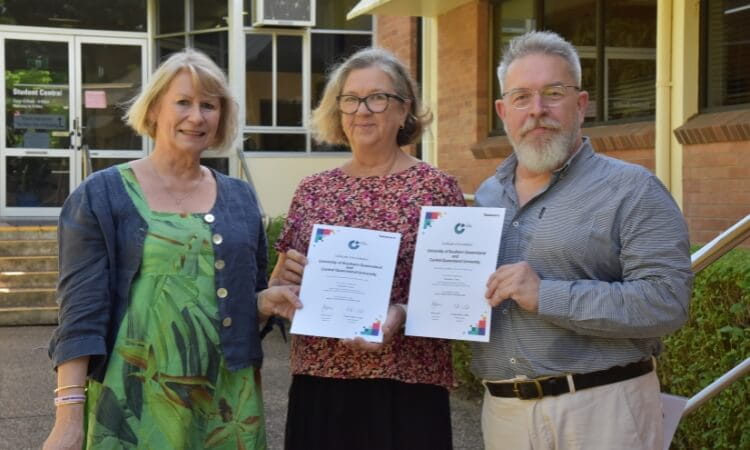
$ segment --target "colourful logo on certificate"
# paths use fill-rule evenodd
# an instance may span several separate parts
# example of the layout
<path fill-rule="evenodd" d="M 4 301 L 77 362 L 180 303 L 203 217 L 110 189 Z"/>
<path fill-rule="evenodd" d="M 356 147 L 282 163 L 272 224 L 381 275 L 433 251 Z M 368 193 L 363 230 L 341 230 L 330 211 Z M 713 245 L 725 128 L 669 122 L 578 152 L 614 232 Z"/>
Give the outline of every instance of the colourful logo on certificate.
<path fill-rule="evenodd" d="M 381 323 L 380 320 L 375 320 L 371 326 L 372 327 L 363 327 L 363 331 L 360 333 L 361 335 L 372 336 L 378 336 L 380 332 L 381 327 Z"/>
<path fill-rule="evenodd" d="M 443 214 L 444 213 L 436 212 L 426 212 L 425 215 L 424 221 L 423 230 L 429 228 L 432 224 L 434 222 L 440 218 Z"/>
<path fill-rule="evenodd" d="M 482 336 L 486 335 L 486 315 L 482 315 L 482 317 L 476 325 L 472 325 L 468 333 L 470 335 Z"/>
<path fill-rule="evenodd" d="M 323 228 L 318 228 L 315 235 L 314 242 L 315 243 L 322 241 L 325 237 L 333 234 L 335 230 Z"/>

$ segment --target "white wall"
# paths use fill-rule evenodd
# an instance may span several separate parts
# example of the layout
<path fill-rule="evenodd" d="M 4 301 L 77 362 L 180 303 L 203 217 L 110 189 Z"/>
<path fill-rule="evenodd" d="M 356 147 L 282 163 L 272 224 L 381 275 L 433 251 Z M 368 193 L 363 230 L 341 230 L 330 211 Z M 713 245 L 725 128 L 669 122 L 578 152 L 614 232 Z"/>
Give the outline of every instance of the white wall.
<path fill-rule="evenodd" d="M 286 213 L 297 185 L 303 177 L 342 165 L 344 161 L 349 160 L 349 153 L 340 156 L 290 157 L 248 157 L 246 160 L 263 208 L 268 216 L 274 217 Z"/>

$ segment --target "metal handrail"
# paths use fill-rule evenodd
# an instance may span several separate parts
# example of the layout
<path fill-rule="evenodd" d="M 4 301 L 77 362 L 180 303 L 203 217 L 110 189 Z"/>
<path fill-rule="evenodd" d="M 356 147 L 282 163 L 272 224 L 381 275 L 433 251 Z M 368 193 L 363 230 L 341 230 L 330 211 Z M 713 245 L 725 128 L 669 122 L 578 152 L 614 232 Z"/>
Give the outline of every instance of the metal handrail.
<path fill-rule="evenodd" d="M 697 274 L 712 263 L 750 237 L 750 214 L 749 214 L 711 241 L 702 247 L 691 256 L 691 264 L 693 272 Z"/>
<path fill-rule="evenodd" d="M 750 238 L 750 215 L 748 215 L 723 232 L 713 240 L 691 255 L 691 265 L 693 272 L 697 274 L 741 243 L 746 239 Z M 749 357 L 696 394 L 688 400 L 680 417 L 684 417 L 721 392 L 734 382 L 750 372 L 750 357 Z"/>
<path fill-rule="evenodd" d="M 245 159 L 244 153 L 242 148 L 238 147 L 236 151 L 237 156 L 240 162 L 240 165 L 243 176 L 250 186 L 256 198 L 256 200 L 261 216 L 264 228 L 267 231 L 270 224 L 270 217 L 266 214 L 261 202 L 261 200 L 254 185 L 250 171 Z"/>
<path fill-rule="evenodd" d="M 92 162 L 88 144 L 84 144 L 81 146 L 81 150 L 83 153 L 83 177 L 84 179 L 89 176 L 92 172 Z"/>

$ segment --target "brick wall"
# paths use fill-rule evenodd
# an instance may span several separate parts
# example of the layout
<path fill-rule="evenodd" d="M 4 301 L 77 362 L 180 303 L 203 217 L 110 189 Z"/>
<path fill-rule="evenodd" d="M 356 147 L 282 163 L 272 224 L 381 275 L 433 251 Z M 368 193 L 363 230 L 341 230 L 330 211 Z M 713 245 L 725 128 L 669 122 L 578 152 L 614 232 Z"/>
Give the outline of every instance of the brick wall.
<path fill-rule="evenodd" d="M 375 40 L 375 45 L 389 50 L 404 63 L 414 79 L 418 81 L 417 66 L 418 68 L 417 30 L 417 18 L 380 15 L 377 18 L 377 22 Z M 416 145 L 404 146 L 404 150 L 413 155 L 416 155 Z"/>
<path fill-rule="evenodd" d="M 692 244 L 702 244 L 708 242 L 737 221 L 750 213 L 750 141 L 738 141 L 684 146 L 683 159 L 684 213 L 689 225 Z M 750 242 L 746 241 L 742 247 L 750 248 Z"/>
<path fill-rule="evenodd" d="M 379 15 L 377 19 L 375 42 L 377 46 L 388 49 L 396 55 L 408 68 L 416 79 L 417 58 L 418 54 L 417 47 L 417 18 Z"/>
<path fill-rule="evenodd" d="M 443 169 L 457 177 L 464 192 L 473 193 L 481 182 L 493 173 L 500 160 L 496 158 L 476 160 L 471 150 L 472 145 L 486 138 L 489 132 L 490 112 L 489 25 L 489 7 L 486 1 L 467 3 L 438 17 L 438 92 L 439 128 L 438 165 Z"/>

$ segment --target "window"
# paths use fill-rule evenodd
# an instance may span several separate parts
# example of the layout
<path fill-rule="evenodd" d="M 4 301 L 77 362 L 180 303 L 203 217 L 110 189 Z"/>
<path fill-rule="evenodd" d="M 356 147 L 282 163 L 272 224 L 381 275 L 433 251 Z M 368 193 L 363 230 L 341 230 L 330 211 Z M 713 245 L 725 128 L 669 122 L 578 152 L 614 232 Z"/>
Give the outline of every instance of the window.
<path fill-rule="evenodd" d="M 703 109 L 712 109 L 742 105 L 750 106 L 750 33 L 747 28 L 750 21 L 750 0 L 708 0 L 701 3 L 703 8 L 701 13 L 703 42 L 701 56 L 701 105 Z"/>
<path fill-rule="evenodd" d="M 227 0 L 207 2 L 199 0 L 160 0 L 156 2 L 157 11 L 156 59 L 157 65 L 172 53 L 177 52 L 187 47 L 199 49 L 208 55 L 226 72 L 228 65 L 228 46 L 227 21 L 228 7 Z"/>
<path fill-rule="evenodd" d="M 586 122 L 591 123 L 640 120 L 653 118 L 655 111 L 656 45 L 656 0 L 583 0 L 564 2 L 549 0 L 538 0 L 531 2 L 520 0 L 511 0 L 502 2 L 493 2 L 492 28 L 494 32 L 492 59 L 493 99 L 499 98 L 500 94 L 495 70 L 502 56 L 502 50 L 509 40 L 532 29 L 542 29 L 556 32 L 572 43 L 579 53 L 582 69 L 582 88 L 589 93 L 589 107 L 586 113 Z M 502 132 L 502 122 L 493 114 L 495 132 Z"/>
<path fill-rule="evenodd" d="M 316 27 L 289 29 L 261 27 L 252 28 L 251 0 L 245 0 L 246 50 L 246 121 L 243 147 L 245 151 L 260 152 L 325 152 L 348 151 L 346 147 L 330 146 L 317 144 L 311 138 L 307 117 L 319 102 L 325 85 L 327 72 L 332 65 L 360 49 L 372 45 L 372 17 L 366 16 L 350 21 L 345 20 L 346 13 L 354 7 L 358 0 L 316 0 Z"/>
<path fill-rule="evenodd" d="M 70 0 L 66 1 L 20 0 L 2 0 L 0 4 L 0 25 L 12 25 L 103 30 L 114 31 L 134 31 L 145 32 L 147 19 L 147 0 Z"/>

